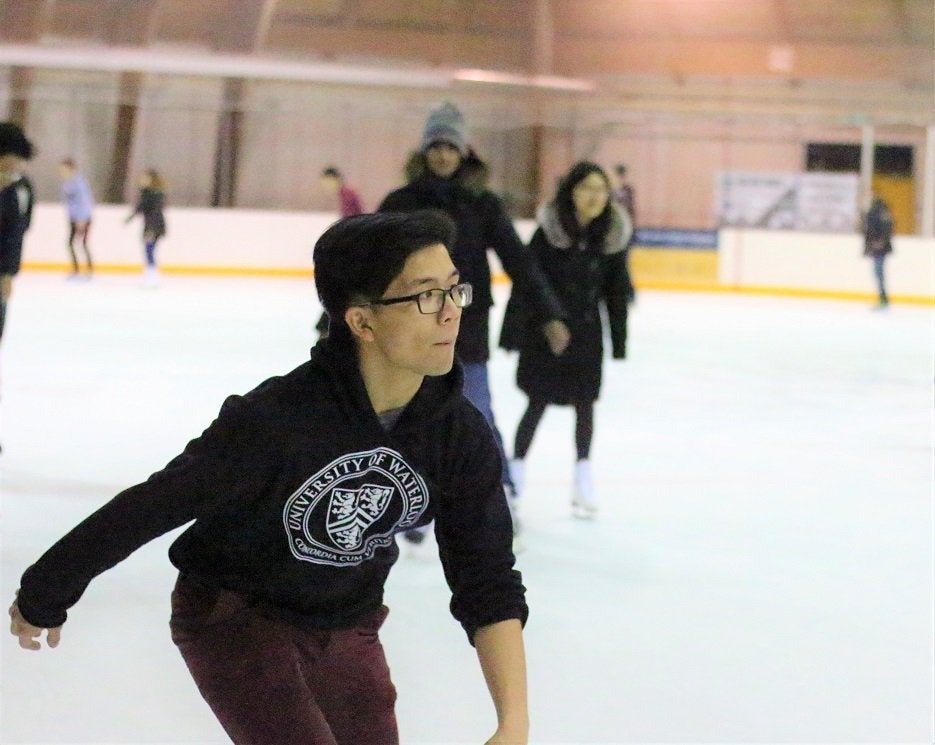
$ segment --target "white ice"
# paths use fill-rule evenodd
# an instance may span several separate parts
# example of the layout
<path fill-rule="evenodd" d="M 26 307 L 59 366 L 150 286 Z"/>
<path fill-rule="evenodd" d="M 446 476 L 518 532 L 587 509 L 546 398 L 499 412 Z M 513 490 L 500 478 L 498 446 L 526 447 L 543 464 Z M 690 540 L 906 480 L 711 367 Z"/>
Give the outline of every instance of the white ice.
<path fill-rule="evenodd" d="M 527 461 L 528 490 L 522 509 L 527 550 L 519 556 L 532 613 L 527 629 L 533 743 L 745 742 L 931 742 L 933 737 L 933 309 L 899 305 L 875 314 L 864 303 L 643 291 L 631 315 L 629 359 L 607 362 L 592 454 L 602 513 L 593 524 L 572 519 L 569 509 L 573 421 L 570 409 L 548 410 Z M 51 274 L 25 274 L 17 279 L 2 351 L 2 597 L 10 602 L 22 571 L 71 526 L 123 488 L 157 470 L 212 420 L 223 398 L 304 361 L 319 311 L 310 280 L 168 277 L 157 291 L 140 289 L 135 277 L 112 275 L 77 284 Z M 168 599 L 175 574 L 165 555 L 173 535 L 166 535 L 94 581 L 69 618 L 60 648 L 30 654 L 8 636 L 2 642 L 2 743 L 220 743 L 228 741 L 194 687 L 167 633 Z M 494 731 L 494 714 L 472 650 L 447 611 L 448 593 L 435 557 L 401 559 L 386 590 L 391 612 L 383 637 L 399 694 L 398 715 L 404 743 L 480 743 Z M 508 443 L 526 401 L 513 385 L 515 357 L 497 351 L 491 363 L 495 410 Z"/>

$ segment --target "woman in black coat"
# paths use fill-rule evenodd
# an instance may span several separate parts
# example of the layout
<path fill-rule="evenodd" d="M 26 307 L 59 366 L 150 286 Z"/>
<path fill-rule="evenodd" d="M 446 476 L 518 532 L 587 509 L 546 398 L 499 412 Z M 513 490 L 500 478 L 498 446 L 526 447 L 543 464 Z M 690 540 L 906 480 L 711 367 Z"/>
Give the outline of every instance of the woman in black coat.
<path fill-rule="evenodd" d="M 545 320 L 525 306 L 520 296 L 511 297 L 506 313 L 500 346 L 520 351 L 517 378 L 518 386 L 530 399 L 516 434 L 511 474 L 518 486 L 523 480 L 523 463 L 540 420 L 548 404 L 575 406 L 576 413 L 575 437 L 577 454 L 573 508 L 577 517 L 593 517 L 597 509 L 589 462 L 593 425 L 593 406 L 601 387 L 603 344 L 602 304 L 606 308 L 614 359 L 625 358 L 629 280 L 624 252 L 633 230 L 629 217 L 609 198 L 611 189 L 607 176 L 597 164 L 580 161 L 563 178 L 553 201 L 540 210 L 538 226 L 529 247 L 564 307 L 571 339 L 564 351 L 551 345 L 542 330 Z"/>

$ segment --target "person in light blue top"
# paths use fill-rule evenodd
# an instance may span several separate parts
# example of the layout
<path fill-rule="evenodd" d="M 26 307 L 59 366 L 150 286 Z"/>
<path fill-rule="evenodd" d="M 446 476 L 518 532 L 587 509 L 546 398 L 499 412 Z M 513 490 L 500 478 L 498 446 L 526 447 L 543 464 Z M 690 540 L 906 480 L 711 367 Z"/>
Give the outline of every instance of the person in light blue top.
<path fill-rule="evenodd" d="M 89 280 L 93 272 L 93 263 L 90 252 L 88 242 L 94 203 L 94 198 L 89 183 L 78 170 L 75 161 L 66 157 L 60 164 L 60 174 L 62 182 L 61 190 L 62 198 L 65 203 L 70 227 L 69 231 L 68 246 L 73 268 L 71 278 L 78 279 L 80 275 L 78 260 L 74 247 L 76 239 L 80 240 L 86 260 L 86 275 Z"/>

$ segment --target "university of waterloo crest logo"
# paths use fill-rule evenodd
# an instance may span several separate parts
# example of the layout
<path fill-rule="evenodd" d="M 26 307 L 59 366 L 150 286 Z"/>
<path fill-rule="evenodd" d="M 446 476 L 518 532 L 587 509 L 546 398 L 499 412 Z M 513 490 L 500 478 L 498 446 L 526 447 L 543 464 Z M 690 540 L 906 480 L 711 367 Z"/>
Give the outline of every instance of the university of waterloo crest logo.
<path fill-rule="evenodd" d="M 428 503 L 428 491 L 424 481 L 403 459 L 399 453 L 388 448 L 381 447 L 369 451 L 346 454 L 334 460 L 305 482 L 289 499 L 284 508 L 283 519 L 292 554 L 300 560 L 338 566 L 353 566 L 371 557 L 376 549 L 392 544 L 394 534 L 415 524 L 424 512 Z"/>
<path fill-rule="evenodd" d="M 331 498 L 327 528 L 328 534 L 334 542 L 346 549 L 356 549 L 361 545 L 364 533 L 384 512 L 393 492 L 392 488 L 367 484 L 357 489 L 335 489 Z"/>

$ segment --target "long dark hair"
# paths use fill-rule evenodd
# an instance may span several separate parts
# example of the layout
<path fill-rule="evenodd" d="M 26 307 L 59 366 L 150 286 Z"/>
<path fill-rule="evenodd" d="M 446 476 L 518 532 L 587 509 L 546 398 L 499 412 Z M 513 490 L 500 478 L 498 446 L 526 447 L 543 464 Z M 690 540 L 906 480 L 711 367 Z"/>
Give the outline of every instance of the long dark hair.
<path fill-rule="evenodd" d="M 553 203 L 556 209 L 561 226 L 574 241 L 583 238 L 590 244 L 596 244 L 603 241 L 611 227 L 612 209 L 610 196 L 611 188 L 609 180 L 604 170 L 595 163 L 588 161 L 580 161 L 572 166 L 560 182 Z M 573 190 L 582 180 L 595 173 L 600 175 L 608 188 L 608 201 L 603 211 L 585 227 L 580 226 L 577 219 L 573 197 Z"/>

